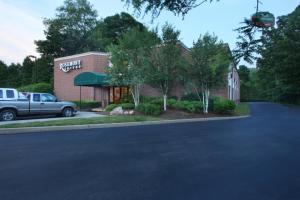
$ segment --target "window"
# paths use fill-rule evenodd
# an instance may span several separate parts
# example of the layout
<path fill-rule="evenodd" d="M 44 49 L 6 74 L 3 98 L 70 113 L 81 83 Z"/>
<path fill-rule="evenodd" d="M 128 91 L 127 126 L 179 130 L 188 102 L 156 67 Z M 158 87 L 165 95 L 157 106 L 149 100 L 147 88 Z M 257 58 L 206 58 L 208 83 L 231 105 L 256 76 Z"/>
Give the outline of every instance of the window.
<path fill-rule="evenodd" d="M 14 91 L 12 90 L 6 90 L 6 97 L 9 98 L 14 98 Z"/>
<path fill-rule="evenodd" d="M 53 96 L 49 94 L 42 94 L 41 97 L 42 102 L 55 102 L 56 98 Z"/>
<path fill-rule="evenodd" d="M 3 90 L 0 90 L 0 98 L 3 98 Z"/>
<path fill-rule="evenodd" d="M 40 102 L 40 94 L 33 94 L 33 101 L 36 102 Z"/>

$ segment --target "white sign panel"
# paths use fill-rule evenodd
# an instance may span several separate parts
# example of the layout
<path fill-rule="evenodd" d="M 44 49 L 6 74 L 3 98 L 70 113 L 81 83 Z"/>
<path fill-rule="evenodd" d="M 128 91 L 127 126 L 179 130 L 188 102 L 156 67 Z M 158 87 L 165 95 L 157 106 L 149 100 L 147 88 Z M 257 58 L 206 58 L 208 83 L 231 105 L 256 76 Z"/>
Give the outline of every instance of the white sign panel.
<path fill-rule="evenodd" d="M 61 63 L 59 66 L 61 71 L 62 70 L 64 72 L 69 72 L 71 70 L 80 69 L 81 67 L 81 61 L 79 60 L 74 60 L 76 61 L 65 62 L 67 63 Z"/>

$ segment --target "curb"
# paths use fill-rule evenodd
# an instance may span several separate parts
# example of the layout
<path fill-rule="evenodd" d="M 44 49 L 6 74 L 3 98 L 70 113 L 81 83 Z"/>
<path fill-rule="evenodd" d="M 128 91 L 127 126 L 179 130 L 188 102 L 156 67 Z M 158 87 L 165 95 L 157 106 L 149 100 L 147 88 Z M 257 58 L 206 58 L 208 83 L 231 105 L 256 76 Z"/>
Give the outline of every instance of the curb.
<path fill-rule="evenodd" d="M 228 120 L 241 119 L 250 117 L 250 115 L 244 115 L 246 116 L 226 117 L 222 117 L 200 118 L 183 119 L 167 120 L 154 121 L 134 122 L 127 122 L 117 123 L 97 124 L 77 125 L 59 126 L 55 126 L 35 127 L 13 128 L 0 128 L 0 135 L 14 134 L 25 133 L 29 133 L 51 131 L 77 130 L 88 129 L 104 128 L 121 127 L 139 126 L 148 125 L 172 124 L 177 123 L 189 123 L 194 122 L 213 121 Z"/>

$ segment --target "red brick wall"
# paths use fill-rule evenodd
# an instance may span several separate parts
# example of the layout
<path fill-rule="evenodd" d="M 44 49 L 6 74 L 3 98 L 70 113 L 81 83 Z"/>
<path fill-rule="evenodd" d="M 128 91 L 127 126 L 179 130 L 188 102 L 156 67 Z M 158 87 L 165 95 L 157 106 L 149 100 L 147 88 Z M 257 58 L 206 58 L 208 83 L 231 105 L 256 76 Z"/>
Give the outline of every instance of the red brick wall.
<path fill-rule="evenodd" d="M 89 71 L 103 73 L 105 72 L 105 67 L 108 66 L 108 58 L 107 54 L 99 53 L 88 52 L 88 53 L 81 54 L 60 58 L 54 60 L 54 92 L 56 96 L 60 99 L 65 100 L 80 100 L 80 86 L 74 86 L 74 80 L 75 76 L 76 76 L 82 72 L 86 72 Z M 92 87 L 81 87 L 81 94 L 82 100 L 97 100 L 101 101 L 101 94 L 97 94 L 97 90 Z M 59 67 L 60 63 L 71 62 L 69 61 L 81 60 L 81 68 L 79 69 L 70 70 L 69 72 L 63 72 Z M 98 88 L 98 93 L 102 92 Z"/>

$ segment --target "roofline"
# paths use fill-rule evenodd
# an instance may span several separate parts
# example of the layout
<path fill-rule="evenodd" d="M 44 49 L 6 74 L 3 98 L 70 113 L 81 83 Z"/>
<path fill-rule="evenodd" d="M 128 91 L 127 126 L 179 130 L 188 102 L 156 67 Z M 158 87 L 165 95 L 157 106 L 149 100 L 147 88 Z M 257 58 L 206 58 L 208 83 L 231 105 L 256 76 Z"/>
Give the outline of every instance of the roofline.
<path fill-rule="evenodd" d="M 183 42 L 179 40 L 178 43 L 186 50 L 190 52 L 190 48 L 187 47 Z"/>
<path fill-rule="evenodd" d="M 62 60 L 75 58 L 84 56 L 95 55 L 99 55 L 108 56 L 109 54 L 110 53 L 100 52 L 92 51 L 90 52 L 89 52 L 78 54 L 73 55 L 69 56 L 61 57 L 59 58 L 55 58 L 54 61 L 60 61 Z"/>

